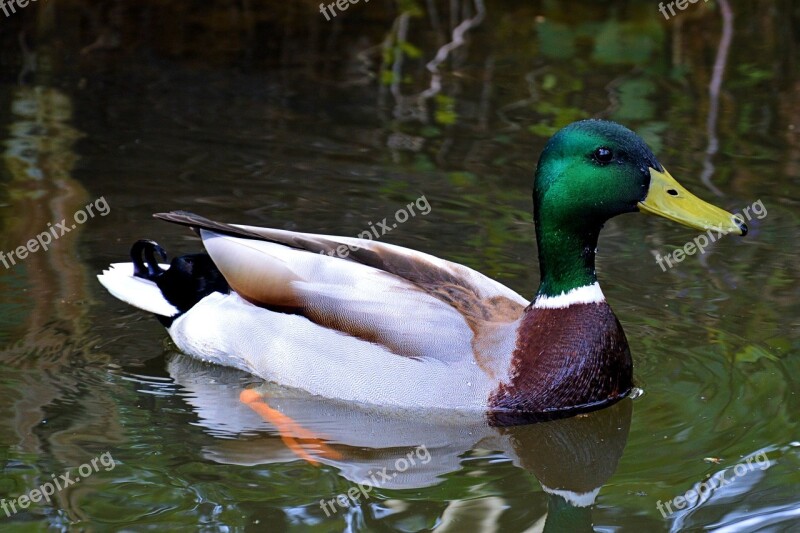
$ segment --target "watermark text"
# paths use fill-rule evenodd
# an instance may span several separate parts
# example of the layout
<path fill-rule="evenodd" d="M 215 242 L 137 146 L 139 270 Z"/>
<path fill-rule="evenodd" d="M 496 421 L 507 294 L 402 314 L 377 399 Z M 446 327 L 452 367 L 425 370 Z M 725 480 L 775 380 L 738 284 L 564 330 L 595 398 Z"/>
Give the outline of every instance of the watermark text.
<path fill-rule="evenodd" d="M 680 263 L 687 257 L 699 252 L 701 255 L 705 253 L 707 247 L 725 234 L 724 230 L 718 227 L 710 229 L 705 233 L 699 235 L 692 240 L 688 242 L 682 247 L 677 249 L 670 253 L 663 256 L 654 252 L 655 260 L 664 272 Z M 760 220 L 767 216 L 767 210 L 760 199 L 750 206 L 745 207 L 741 215 L 737 216 L 748 221 L 752 220 L 753 216 Z"/>
<path fill-rule="evenodd" d="M 657 501 L 656 506 L 664 518 L 674 513 L 673 505 L 677 511 L 695 506 L 701 499 L 710 495 L 713 491 L 730 484 L 742 477 L 755 470 L 756 465 L 763 471 L 770 467 L 771 463 L 764 451 L 756 455 L 748 457 L 745 462 L 738 463 L 733 468 L 720 471 L 705 481 L 696 485 L 694 489 L 690 489 L 683 495 L 666 502 Z M 725 474 L 732 471 L 733 475 L 726 478 Z"/>
<path fill-rule="evenodd" d="M 103 196 L 88 204 L 82 209 L 77 211 L 73 216 L 74 223 L 68 223 L 66 218 L 54 224 L 47 223 L 48 229 L 26 243 L 9 252 L 0 251 L 0 262 L 8 269 L 25 259 L 30 255 L 40 250 L 47 251 L 51 243 L 75 229 L 77 225 L 84 223 L 97 214 L 104 217 L 110 213 L 110 207 Z"/>
<path fill-rule="evenodd" d="M 337 7 L 339 11 L 346 11 L 351 4 L 356 4 L 361 0 L 337 0 L 334 2 L 326 5 L 323 3 L 320 4 L 320 13 L 325 17 L 326 21 L 330 21 L 332 16 L 334 19 L 337 15 Z M 369 0 L 364 0 L 365 4 L 369 2 Z"/>
<path fill-rule="evenodd" d="M 348 491 L 328 500 L 321 499 L 319 503 L 321 508 L 328 517 L 338 512 L 338 508 L 345 509 L 356 505 L 361 498 L 368 499 L 372 490 L 393 479 L 400 473 L 404 472 L 417 464 L 416 459 L 422 464 L 426 464 L 431 461 L 431 456 L 425 445 L 420 445 L 402 457 L 398 458 L 395 462 L 393 471 L 389 471 L 387 466 L 376 472 L 369 471 L 370 478 L 359 483 L 355 486 L 351 487 Z"/>
<path fill-rule="evenodd" d="M 16 13 L 16 7 L 23 8 L 27 7 L 30 2 L 35 2 L 38 0 L 0 0 L 0 11 L 1 9 L 7 18 L 12 14 Z"/>
<path fill-rule="evenodd" d="M 373 235 L 375 240 L 379 239 L 410 218 L 416 216 L 415 207 L 423 217 L 430 213 L 432 209 L 426 197 L 422 195 L 414 201 L 397 210 L 394 216 L 395 222 L 391 223 L 385 218 L 374 224 L 370 220 L 368 230 L 363 231 L 356 236 L 360 239 L 373 240 Z M 320 251 L 320 254 L 342 258 L 346 258 L 351 252 L 355 252 L 361 248 L 356 244 L 347 245 L 341 244 L 334 250 L 326 251 Z"/>
<path fill-rule="evenodd" d="M 666 7 L 664 2 L 659 2 L 659 10 L 667 21 L 672 16 L 676 16 L 676 12 L 674 7 L 676 7 L 683 12 L 690 4 L 695 4 L 700 0 L 673 0 L 675 1 L 667 2 Z M 708 0 L 704 0 L 704 4 L 708 2 Z M 667 14 L 667 10 L 669 10 L 670 14 Z"/>
<path fill-rule="evenodd" d="M 44 501 L 50 503 L 51 497 L 60 491 L 75 484 L 99 471 L 102 465 L 105 471 L 112 471 L 117 464 L 109 452 L 105 452 L 77 468 L 77 475 L 73 477 L 74 471 L 68 471 L 58 476 L 51 474 L 52 480 L 44 483 L 37 488 L 30 490 L 27 494 L 21 495 L 16 498 L 9 500 L 4 499 L 0 500 L 0 506 L 8 518 L 16 513 L 29 507 L 31 503 L 38 503 Z"/>

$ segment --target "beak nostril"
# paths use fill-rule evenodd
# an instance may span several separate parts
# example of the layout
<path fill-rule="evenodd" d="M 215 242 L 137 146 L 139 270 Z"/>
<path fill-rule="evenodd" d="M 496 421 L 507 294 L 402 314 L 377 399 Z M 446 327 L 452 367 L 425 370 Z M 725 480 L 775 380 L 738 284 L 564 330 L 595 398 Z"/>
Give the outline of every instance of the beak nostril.
<path fill-rule="evenodd" d="M 674 196 L 678 196 L 678 192 L 674 189 L 668 189 L 667 192 L 669 195 Z"/>

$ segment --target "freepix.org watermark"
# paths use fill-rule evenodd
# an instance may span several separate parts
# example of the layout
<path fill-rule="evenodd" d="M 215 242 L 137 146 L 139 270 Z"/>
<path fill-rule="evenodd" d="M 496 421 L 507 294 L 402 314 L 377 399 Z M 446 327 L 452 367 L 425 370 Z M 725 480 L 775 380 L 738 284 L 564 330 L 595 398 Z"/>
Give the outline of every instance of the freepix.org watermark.
<path fill-rule="evenodd" d="M 385 217 L 375 224 L 368 222 L 369 229 L 358 234 L 357 238 L 369 240 L 377 240 L 411 218 L 416 216 L 415 207 L 423 217 L 430 213 L 432 209 L 426 197 L 422 195 L 414 201 L 397 210 L 394 217 L 395 222 L 390 224 Z M 321 250 L 320 254 L 342 258 L 346 258 L 350 252 L 355 252 L 361 248 L 356 245 L 340 245 L 336 249 L 326 252 Z"/>
<path fill-rule="evenodd" d="M 33 3 L 38 0 L 0 0 L 0 11 L 1 9 L 7 18 L 12 14 L 16 13 L 16 7 L 23 8 L 27 7 L 29 3 Z"/>
<path fill-rule="evenodd" d="M 16 498 L 9 500 L 4 499 L 0 500 L 0 505 L 6 516 L 10 517 L 20 511 L 28 508 L 31 503 L 38 503 L 43 501 L 50 503 L 50 498 L 57 492 L 77 483 L 99 471 L 102 465 L 105 471 L 112 471 L 117 464 L 109 452 L 105 452 L 77 468 L 77 476 L 73 477 L 73 472 L 68 471 L 58 476 L 51 474 L 52 481 L 47 481 L 35 489 L 30 490 L 27 494 L 21 495 Z"/>
<path fill-rule="evenodd" d="M 764 451 L 756 455 L 748 457 L 745 462 L 738 463 L 731 469 L 722 470 L 704 482 L 697 484 L 694 489 L 690 489 L 683 495 L 666 502 L 657 501 L 656 506 L 664 518 L 674 513 L 672 506 L 677 510 L 681 510 L 695 506 L 701 499 L 709 496 L 713 491 L 730 484 L 742 477 L 755 470 L 756 465 L 763 471 L 770 467 L 771 463 Z M 732 470 L 734 474 L 726 479 L 725 474 Z"/>
<path fill-rule="evenodd" d="M 346 494 L 342 493 L 329 500 L 320 499 L 319 505 L 328 517 L 338 512 L 337 507 L 345 509 L 356 505 L 361 498 L 368 499 L 372 490 L 393 479 L 400 473 L 404 472 L 417 464 L 415 458 L 419 460 L 421 464 L 427 464 L 432 458 L 425 445 L 421 445 L 399 458 L 395 462 L 393 471 L 388 471 L 388 466 L 377 472 L 368 471 L 370 478 L 349 489 Z"/>
<path fill-rule="evenodd" d="M 75 229 L 78 224 L 83 224 L 97 214 L 104 217 L 110 213 L 110 207 L 103 196 L 93 202 L 86 205 L 83 210 L 78 210 L 73 216 L 74 223 L 68 223 L 66 218 L 54 224 L 48 223 L 48 229 L 26 243 L 9 252 L 0 251 L 0 262 L 8 269 L 25 259 L 29 255 L 41 250 L 47 251 L 51 243 Z"/>
<path fill-rule="evenodd" d="M 721 228 L 712 228 L 705 233 L 699 235 L 692 240 L 688 242 L 682 247 L 670 253 L 663 256 L 654 252 L 655 260 L 664 272 L 682 262 L 686 257 L 694 255 L 695 253 L 704 254 L 708 246 L 724 235 L 724 233 Z M 766 217 L 768 212 L 760 199 L 750 206 L 745 207 L 742 214 L 736 214 L 736 216 L 750 222 L 754 216 L 760 220 Z"/>
<path fill-rule="evenodd" d="M 336 2 L 331 3 L 326 6 L 323 2 L 320 5 L 320 13 L 324 16 L 327 21 L 331 21 L 331 16 L 329 14 L 329 9 L 334 19 L 337 15 L 337 7 L 339 11 L 346 11 L 351 4 L 356 4 L 361 0 L 336 0 Z M 364 0 L 364 3 L 368 3 L 370 0 Z"/>
<path fill-rule="evenodd" d="M 671 16 L 675 16 L 676 12 L 674 8 L 675 7 L 682 11 L 686 9 L 690 4 L 694 4 L 700 1 L 698 0 L 677 0 L 666 3 L 662 2 L 659 3 L 659 11 L 662 13 L 666 20 L 670 20 L 670 15 L 666 14 L 668 9 L 671 15 Z M 704 0 L 704 4 L 708 2 L 708 0 Z"/>

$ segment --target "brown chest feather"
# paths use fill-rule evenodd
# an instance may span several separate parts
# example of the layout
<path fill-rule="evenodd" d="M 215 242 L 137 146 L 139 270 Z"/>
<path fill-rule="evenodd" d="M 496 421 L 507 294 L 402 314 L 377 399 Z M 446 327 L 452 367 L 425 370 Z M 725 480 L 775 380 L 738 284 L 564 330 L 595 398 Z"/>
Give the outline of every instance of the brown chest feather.
<path fill-rule="evenodd" d="M 512 417 L 516 413 L 566 414 L 612 403 L 628 394 L 632 386 L 632 362 L 626 338 L 621 326 L 610 308 L 605 302 L 588 304 L 578 304 L 562 309 L 526 309 L 519 328 L 511 363 L 510 379 L 499 386 L 490 397 L 491 418 L 497 423 L 504 423 L 504 413 Z"/>

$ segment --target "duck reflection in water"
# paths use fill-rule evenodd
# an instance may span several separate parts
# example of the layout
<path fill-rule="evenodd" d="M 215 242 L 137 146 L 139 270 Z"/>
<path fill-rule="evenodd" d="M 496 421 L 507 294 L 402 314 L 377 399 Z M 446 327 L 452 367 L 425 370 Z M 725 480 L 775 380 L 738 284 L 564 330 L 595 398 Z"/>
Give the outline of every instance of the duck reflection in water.
<path fill-rule="evenodd" d="M 331 494 L 318 503 L 327 516 L 342 515 L 348 508 L 370 504 L 383 489 L 419 489 L 444 483 L 443 476 L 461 470 L 472 460 L 508 460 L 536 477 L 547 496 L 547 514 L 536 522 L 543 531 L 592 531 L 591 509 L 600 490 L 615 472 L 626 444 L 631 421 L 632 401 L 628 398 L 606 409 L 559 420 L 512 426 L 497 426 L 475 418 L 473 413 L 427 410 L 410 417 L 408 412 L 396 413 L 383 409 L 315 397 L 302 392 L 265 382 L 250 390 L 270 397 L 270 407 L 293 421 L 294 426 L 277 427 L 272 417 L 269 422 L 240 398 L 243 383 L 253 377 L 229 368 L 208 365 L 179 353 L 169 358 L 168 373 L 185 392 L 185 399 L 199 418 L 199 425 L 218 439 L 203 448 L 204 457 L 217 463 L 246 466 L 292 462 L 301 457 L 310 462 L 334 467 L 354 486 L 340 494 Z M 480 500 L 452 500 L 443 513 L 438 531 L 446 531 L 446 523 L 487 520 L 487 505 L 494 507 L 491 520 L 498 520 L 506 507 L 501 496 Z M 312 439 L 324 434 L 324 440 Z"/>

